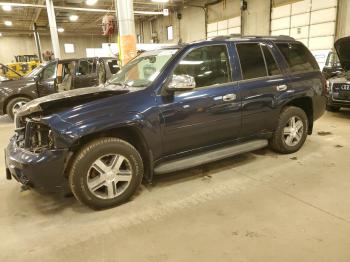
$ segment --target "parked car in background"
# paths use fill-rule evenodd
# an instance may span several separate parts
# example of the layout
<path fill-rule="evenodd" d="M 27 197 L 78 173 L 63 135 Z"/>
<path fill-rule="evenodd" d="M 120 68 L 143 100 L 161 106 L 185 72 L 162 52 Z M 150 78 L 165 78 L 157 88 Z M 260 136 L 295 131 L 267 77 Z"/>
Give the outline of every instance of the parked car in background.
<path fill-rule="evenodd" d="M 327 110 L 332 111 L 339 111 L 341 107 L 350 108 L 350 37 L 346 37 L 340 39 L 336 41 L 334 46 L 337 52 L 341 66 L 343 70 L 334 76 L 327 80 L 328 89 L 327 104 Z"/>
<path fill-rule="evenodd" d="M 83 58 L 79 59 L 75 59 L 55 60 L 39 66 L 25 76 L 21 77 L 17 80 L 3 81 L 0 84 L 0 115 L 8 114 L 12 120 L 18 109 L 29 101 L 36 98 L 59 92 L 71 90 L 79 88 L 95 86 L 104 83 L 119 71 L 118 60 L 115 58 Z"/>
<path fill-rule="evenodd" d="M 128 200 L 135 192 L 143 179 L 150 182 L 153 176 L 189 168 L 242 153 L 259 149 L 270 145 L 272 149 L 283 154 L 294 153 L 302 147 L 308 135 L 312 133 L 314 122 L 323 115 L 326 105 L 326 82 L 313 55 L 303 44 L 289 37 L 240 37 L 228 36 L 155 51 L 144 52 L 123 67 L 107 85 L 70 91 L 37 99 L 22 107 L 16 116 L 16 134 L 11 140 L 6 150 L 6 171 L 8 179 L 14 178 L 24 185 L 38 190 L 57 191 L 69 188 L 78 200 L 93 208 L 99 209 L 118 205 Z"/>
<path fill-rule="evenodd" d="M 322 72 L 326 79 L 328 79 L 338 75 L 342 73 L 343 71 L 338 56 L 336 52 L 329 52 L 328 57 L 327 55 L 326 63 L 322 71 Z"/>

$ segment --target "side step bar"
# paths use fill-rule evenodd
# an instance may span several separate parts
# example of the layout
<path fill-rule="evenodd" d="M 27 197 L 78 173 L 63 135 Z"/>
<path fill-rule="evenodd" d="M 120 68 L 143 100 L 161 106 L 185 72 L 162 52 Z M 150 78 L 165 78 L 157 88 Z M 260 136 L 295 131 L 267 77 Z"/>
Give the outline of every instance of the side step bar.
<path fill-rule="evenodd" d="M 268 144 L 268 140 L 255 140 L 243 143 L 232 146 L 226 147 L 221 148 L 203 153 L 181 158 L 163 163 L 155 167 L 154 170 L 155 174 L 163 174 L 177 171 L 182 170 L 212 162 L 233 156 L 252 151 L 266 147 Z"/>

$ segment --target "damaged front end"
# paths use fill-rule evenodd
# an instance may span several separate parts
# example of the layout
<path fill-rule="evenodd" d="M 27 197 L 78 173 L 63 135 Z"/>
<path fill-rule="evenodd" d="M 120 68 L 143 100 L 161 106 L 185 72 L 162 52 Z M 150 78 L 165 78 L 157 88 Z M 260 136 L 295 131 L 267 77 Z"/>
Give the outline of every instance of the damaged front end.
<path fill-rule="evenodd" d="M 70 155 L 69 150 L 65 148 L 58 148 L 55 136 L 49 126 L 42 123 L 40 116 L 36 115 L 32 116 L 17 116 L 15 133 L 5 151 L 6 175 L 7 179 L 13 178 L 22 184 L 26 188 L 33 188 L 40 192 L 65 192 L 69 189 L 65 173 L 65 168 Z"/>

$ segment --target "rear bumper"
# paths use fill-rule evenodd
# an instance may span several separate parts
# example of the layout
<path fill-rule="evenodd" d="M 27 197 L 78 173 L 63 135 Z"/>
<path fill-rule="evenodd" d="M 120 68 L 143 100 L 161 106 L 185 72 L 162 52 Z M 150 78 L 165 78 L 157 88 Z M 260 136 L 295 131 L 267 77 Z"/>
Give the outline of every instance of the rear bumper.
<path fill-rule="evenodd" d="M 64 192 L 67 187 L 67 181 L 64 175 L 65 164 L 68 156 L 68 149 L 48 150 L 42 153 L 33 153 L 18 147 L 16 143 L 14 136 L 5 150 L 5 155 L 6 175 L 7 179 L 15 178 L 19 182 L 41 192 Z"/>

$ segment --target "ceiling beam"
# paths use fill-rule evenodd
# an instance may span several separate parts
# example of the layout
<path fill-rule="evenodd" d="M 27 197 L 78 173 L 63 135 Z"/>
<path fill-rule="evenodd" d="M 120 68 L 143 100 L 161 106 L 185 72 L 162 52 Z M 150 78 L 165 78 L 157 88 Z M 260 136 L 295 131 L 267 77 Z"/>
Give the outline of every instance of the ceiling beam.
<path fill-rule="evenodd" d="M 68 10 L 86 12 L 94 12 L 103 13 L 114 12 L 114 10 L 108 9 L 104 9 L 86 8 L 74 7 L 58 6 L 54 6 L 54 9 L 61 10 Z M 0 6 L 6 5 L 10 5 L 14 7 L 19 7 L 38 8 L 46 8 L 46 5 L 34 4 L 16 3 L 4 2 L 0 2 Z M 134 11 L 135 14 L 148 15 L 163 15 L 163 12 L 155 11 Z"/>

